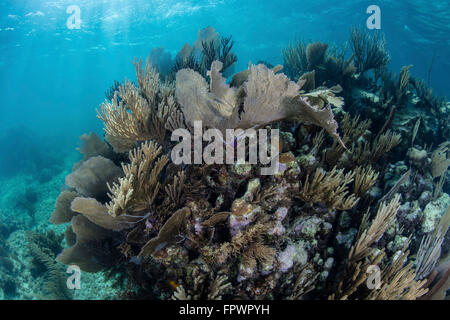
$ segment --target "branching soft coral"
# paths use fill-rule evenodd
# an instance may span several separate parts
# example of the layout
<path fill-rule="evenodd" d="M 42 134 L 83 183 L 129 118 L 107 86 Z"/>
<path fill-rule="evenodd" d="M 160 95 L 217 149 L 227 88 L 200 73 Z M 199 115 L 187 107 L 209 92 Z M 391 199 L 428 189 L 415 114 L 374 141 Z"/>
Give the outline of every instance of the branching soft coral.
<path fill-rule="evenodd" d="M 223 295 L 229 292 L 232 286 L 225 274 L 216 274 L 211 270 L 206 270 L 206 272 L 201 271 L 199 267 L 195 266 L 192 271 L 192 273 L 186 276 L 187 279 L 180 285 L 178 285 L 172 297 L 173 300 L 206 300 L 221 300 Z"/>
<path fill-rule="evenodd" d="M 181 202 L 181 200 L 184 187 L 185 180 L 185 176 L 184 171 L 180 171 L 175 177 L 174 175 L 174 180 L 172 184 L 170 185 L 166 185 L 165 190 L 165 191 L 170 199 L 177 207 Z"/>
<path fill-rule="evenodd" d="M 359 197 L 361 197 L 375 184 L 378 177 L 379 173 L 374 171 L 370 165 L 366 167 L 358 167 L 355 169 L 354 188 L 354 193 Z"/>
<path fill-rule="evenodd" d="M 335 293 L 330 296 L 330 299 L 339 299 L 346 300 L 358 293 L 362 299 L 381 300 L 413 300 L 425 294 L 427 290 L 423 288 L 425 281 L 415 281 L 416 276 L 411 264 L 405 265 L 409 252 L 406 251 L 409 241 L 405 243 L 400 253 L 389 261 L 389 265 L 381 269 L 381 282 L 379 290 L 364 290 L 363 285 L 367 280 L 371 273 L 368 268 L 371 266 L 379 266 L 386 255 L 384 249 L 380 251 L 372 251 L 371 246 L 380 239 L 393 222 L 400 206 L 400 195 L 397 194 L 389 203 L 382 203 L 378 209 L 377 213 L 370 226 L 368 222 L 369 214 L 367 213 L 363 218 L 356 242 L 351 248 L 348 256 L 346 272 L 344 278 L 339 284 Z"/>
<path fill-rule="evenodd" d="M 380 158 L 390 151 L 395 147 L 401 142 L 401 135 L 388 130 L 386 133 L 382 134 L 378 137 L 371 143 L 368 141 L 358 141 L 354 143 L 350 150 L 346 151 L 341 159 L 340 165 L 348 168 L 352 168 L 358 165 L 363 165 L 372 163 L 376 163 Z"/>
<path fill-rule="evenodd" d="M 111 216 L 118 216 L 125 213 L 141 212 L 150 210 L 152 204 L 160 189 L 159 175 L 169 160 L 166 154 L 158 158 L 163 149 L 154 141 L 148 141 L 129 152 L 130 164 L 121 164 L 126 177 L 119 178 L 119 182 L 108 186 L 110 191 L 109 196 L 112 200 L 106 205 Z"/>
<path fill-rule="evenodd" d="M 163 144 L 166 132 L 166 124 L 172 116 L 177 115 L 172 112 L 176 109 L 175 100 L 173 96 L 174 90 L 173 86 L 161 83 L 158 72 L 152 66 L 148 59 L 143 69 L 142 64 L 142 59 L 138 62 L 134 62 L 136 71 L 138 87 L 130 81 L 126 81 L 124 85 L 120 86 L 118 92 L 114 93 L 114 98 L 110 101 L 106 100 L 97 111 L 97 117 L 103 121 L 105 126 L 104 130 L 108 136 L 113 137 L 110 142 L 115 148 L 114 142 L 127 141 L 135 142 L 149 140 L 153 139 Z"/>
<path fill-rule="evenodd" d="M 315 172 L 314 176 L 311 182 L 309 180 L 309 173 L 307 176 L 302 190 L 300 196 L 305 202 L 320 203 L 324 203 L 329 209 L 347 210 L 352 208 L 358 201 L 355 195 L 351 195 L 347 197 L 348 191 L 348 185 L 354 180 L 355 173 L 351 172 L 344 174 L 342 170 L 338 170 L 335 168 L 330 172 L 325 172 L 319 168 Z"/>
<path fill-rule="evenodd" d="M 284 69 L 289 78 L 296 80 L 308 69 L 308 63 L 306 53 L 306 47 L 307 47 L 306 43 L 299 41 L 295 41 L 290 43 L 282 50 Z"/>
<path fill-rule="evenodd" d="M 218 40 L 213 40 L 209 42 L 202 41 L 203 62 L 203 66 L 205 69 L 209 69 L 215 60 L 221 61 L 223 63 L 223 67 L 221 71 L 224 72 L 232 65 L 238 60 L 235 54 L 231 52 L 234 42 L 231 36 L 227 37 L 220 37 L 220 44 Z"/>
<path fill-rule="evenodd" d="M 352 146 L 359 138 L 363 136 L 371 124 L 371 120 L 360 120 L 360 117 L 358 116 L 351 118 L 349 114 L 350 113 L 346 113 L 343 118 L 341 122 L 342 142 L 347 146 Z M 346 150 L 338 143 L 334 142 L 331 148 L 327 150 L 325 157 L 327 162 L 331 165 L 336 165 L 340 159 L 342 155 Z"/>
<path fill-rule="evenodd" d="M 382 203 L 379 208 L 375 217 L 369 227 L 368 224 L 368 212 L 363 218 L 360 229 L 360 234 L 355 244 L 351 249 L 349 253 L 349 264 L 355 263 L 360 260 L 369 255 L 371 245 L 380 238 L 393 222 L 400 205 L 399 201 L 401 197 L 397 194 L 389 203 Z"/>
<path fill-rule="evenodd" d="M 369 70 L 381 68 L 389 64 L 390 57 L 386 49 L 386 42 L 384 36 L 379 33 L 375 33 L 372 37 L 368 32 L 361 28 L 362 29 L 352 29 L 350 42 L 354 55 L 354 60 L 359 73 L 364 73 Z"/>
<path fill-rule="evenodd" d="M 393 259 L 390 265 L 382 271 L 381 280 L 381 285 L 379 290 L 372 290 L 366 299 L 373 300 L 415 300 L 427 293 L 428 289 L 424 288 L 425 280 L 419 281 L 415 281 L 416 273 L 411 263 L 406 264 L 409 253 L 409 251 L 406 251 L 410 241 L 407 241 L 398 255 L 395 259 Z"/>
<path fill-rule="evenodd" d="M 271 263 L 276 253 L 276 250 L 263 244 L 263 235 L 274 225 L 271 223 L 260 221 L 250 227 L 246 230 L 242 230 L 237 233 L 230 242 L 226 242 L 219 247 L 211 251 L 209 247 L 205 247 L 202 249 L 205 255 L 214 260 L 214 263 L 224 264 L 228 259 L 242 255 L 242 262 L 245 268 L 253 269 L 256 265 L 257 261 L 261 263 Z"/>

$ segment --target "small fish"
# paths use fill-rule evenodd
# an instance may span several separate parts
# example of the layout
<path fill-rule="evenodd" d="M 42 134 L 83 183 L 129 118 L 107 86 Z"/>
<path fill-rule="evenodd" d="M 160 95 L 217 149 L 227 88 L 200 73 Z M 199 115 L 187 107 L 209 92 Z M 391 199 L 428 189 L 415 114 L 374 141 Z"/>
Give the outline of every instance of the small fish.
<path fill-rule="evenodd" d="M 178 287 L 180 285 L 175 282 L 176 281 L 171 280 L 170 279 L 169 284 L 175 291 Z"/>

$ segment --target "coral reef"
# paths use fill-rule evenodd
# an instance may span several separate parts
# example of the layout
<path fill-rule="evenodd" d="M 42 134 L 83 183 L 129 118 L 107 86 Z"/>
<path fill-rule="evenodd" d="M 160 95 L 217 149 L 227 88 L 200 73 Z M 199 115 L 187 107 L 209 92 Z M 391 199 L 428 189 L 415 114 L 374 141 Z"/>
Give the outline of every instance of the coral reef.
<path fill-rule="evenodd" d="M 83 159 L 66 178 L 67 187 L 58 198 L 50 221 L 56 224 L 70 223 L 65 234 L 67 246 L 56 260 L 65 264 L 75 264 L 88 273 L 103 271 L 122 273 L 129 281 L 120 298 L 182 299 L 357 299 L 390 300 L 444 297 L 448 282 L 448 255 L 449 197 L 447 193 L 448 142 L 443 130 L 432 131 L 433 120 L 414 114 L 428 102 L 414 94 L 410 67 L 404 67 L 397 78 L 384 70 L 390 59 L 382 35 L 371 36 L 355 28 L 351 34 L 352 57 L 325 43 L 293 43 L 283 50 L 284 67 L 258 63 L 238 73 L 227 84 L 227 73 L 237 58 L 229 52 L 233 45 L 231 38 L 220 38 L 212 27 L 199 31 L 199 38 L 193 47 L 185 45 L 176 59 L 173 78 L 158 62 L 170 60 L 161 50 L 152 52 L 150 59 L 135 61 L 137 83 L 125 82 L 114 89 L 114 94 L 100 106 L 98 117 L 104 123 L 105 143 L 97 135 L 84 136 Z M 175 164 L 170 157 L 176 145 L 169 134 L 177 129 L 195 130 L 195 121 L 202 121 L 205 129 L 241 129 L 270 128 L 280 130 L 279 169 L 274 175 L 260 175 L 261 164 L 248 161 L 233 163 Z M 223 147 L 237 149 L 236 142 L 214 141 Z M 380 282 L 373 287 L 372 272 L 377 272 Z M 447 117 L 448 110 L 440 110 L 437 119 Z M 439 145 L 431 152 L 430 144 Z"/>
<path fill-rule="evenodd" d="M 378 69 L 388 65 L 390 57 L 386 50 L 386 42 L 384 36 L 379 33 L 375 33 L 372 37 L 366 29 L 361 28 L 359 29 L 352 29 L 350 41 L 354 56 L 354 60 L 358 73 L 364 73 L 373 69 Z"/>

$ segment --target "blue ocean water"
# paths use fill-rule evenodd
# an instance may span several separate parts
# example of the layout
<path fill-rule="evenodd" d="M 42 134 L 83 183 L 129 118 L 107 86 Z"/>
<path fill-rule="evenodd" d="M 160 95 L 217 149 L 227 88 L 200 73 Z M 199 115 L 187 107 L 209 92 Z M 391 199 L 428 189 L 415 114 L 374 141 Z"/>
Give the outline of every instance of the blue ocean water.
<path fill-rule="evenodd" d="M 249 61 L 266 60 L 275 63 L 281 62 L 281 48 L 293 39 L 313 40 L 340 44 L 348 40 L 350 26 L 365 25 L 367 17 L 366 9 L 372 2 L 359 0 L 335 2 L 323 0 L 309 1 L 305 0 L 257 1 L 210 0 L 190 1 L 161 0 L 149 1 L 142 0 L 72 1 L 20 0 L 16 1 L 2 1 L 0 8 L 0 43 L 1 47 L 0 76 L 2 102 L 0 112 L 2 126 L 22 124 L 49 136 L 58 136 L 63 139 L 75 132 L 80 133 L 90 129 L 99 128 L 100 124 L 92 117 L 94 110 L 103 99 L 103 92 L 115 80 L 123 80 L 124 76 L 133 77 L 133 67 L 131 62 L 134 57 L 146 57 L 152 48 L 162 46 L 174 56 L 186 42 L 195 42 L 198 30 L 207 26 L 213 26 L 222 35 L 232 35 L 235 42 L 234 50 L 239 58 L 236 70 L 241 70 L 247 67 Z M 399 1 L 375 1 L 381 7 L 382 21 L 381 27 L 386 36 L 392 58 L 391 69 L 397 71 L 404 65 L 413 65 L 412 74 L 420 78 L 427 78 L 427 73 L 435 52 L 431 81 L 434 91 L 442 95 L 450 95 L 449 68 L 450 3 L 446 1 L 403 0 Z M 70 15 L 65 11 L 72 4 L 79 5 L 81 12 L 81 29 L 67 29 L 66 22 Z"/>
<path fill-rule="evenodd" d="M 434 94 L 450 97 L 450 0 L 387 0 L 381 1 L 347 0 L 337 2 L 328 0 L 85 0 L 2 0 L 0 6 L 0 223 L 6 229 L 3 238 L 20 229 L 48 231 L 48 219 L 64 180 L 64 176 L 72 170 L 72 164 L 80 157 L 75 148 L 82 133 L 94 131 L 102 135 L 102 123 L 96 117 L 95 110 L 105 98 L 105 92 L 116 80 L 135 79 L 132 62 L 135 57 L 146 58 L 152 48 L 163 47 L 174 57 L 186 42 L 193 43 L 200 29 L 211 26 L 222 35 L 232 35 L 235 42 L 233 50 L 238 55 L 235 71 L 246 69 L 249 62 L 267 61 L 274 65 L 282 62 L 282 48 L 292 40 L 319 41 L 340 45 L 348 40 L 351 26 L 366 26 L 368 6 L 375 4 L 381 8 L 381 31 L 385 34 L 391 58 L 390 70 L 397 73 L 403 65 L 412 65 L 411 73 L 416 78 L 429 79 Z M 67 22 L 72 13 L 67 11 L 70 6 L 77 6 L 80 10 L 81 25 L 79 29 L 68 29 Z"/>

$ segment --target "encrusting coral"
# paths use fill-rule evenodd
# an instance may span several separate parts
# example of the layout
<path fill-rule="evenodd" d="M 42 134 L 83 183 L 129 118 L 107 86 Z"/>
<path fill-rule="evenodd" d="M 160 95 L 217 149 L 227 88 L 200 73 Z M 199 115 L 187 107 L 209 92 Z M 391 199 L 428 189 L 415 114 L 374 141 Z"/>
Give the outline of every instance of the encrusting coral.
<path fill-rule="evenodd" d="M 438 136 L 438 149 L 430 155 L 424 143 L 430 119 L 410 117 L 408 109 L 413 100 L 410 67 L 405 67 L 394 80 L 385 69 L 389 60 L 383 36 L 371 36 L 356 29 L 352 31 L 351 55 L 325 43 L 293 43 L 283 50 L 284 67 L 259 63 L 237 73 L 228 81 L 236 57 L 231 53 L 232 37 L 220 38 L 213 28 L 205 28 L 193 46 L 185 44 L 171 67 L 151 63 L 171 63 L 164 50 L 152 51 L 151 60 L 135 62 L 136 82 L 117 83 L 97 112 L 105 127 L 105 142 L 94 134 L 84 136 L 83 159 L 66 179 L 68 188 L 59 195 L 51 221 L 56 224 L 71 223 L 66 232 L 67 248 L 58 256 L 57 261 L 78 265 L 85 272 L 96 272 L 120 266 L 128 277 L 130 291 L 122 294 L 131 298 L 182 299 L 423 299 L 441 295 L 448 281 L 448 246 L 449 196 L 445 193 L 448 164 L 446 137 Z M 271 128 L 279 130 L 278 169 L 273 175 L 260 175 L 261 163 L 230 163 L 176 164 L 169 158 L 176 142 L 169 135 L 178 128 L 192 132 L 196 121 L 202 121 L 204 127 L 218 130 Z M 378 272 L 379 284 L 372 282 L 372 272 Z M 439 176 L 440 184 L 433 184 L 433 178 Z M 236 144 L 230 143 L 226 148 L 237 149 Z M 399 126 L 397 120 L 410 119 Z"/>

